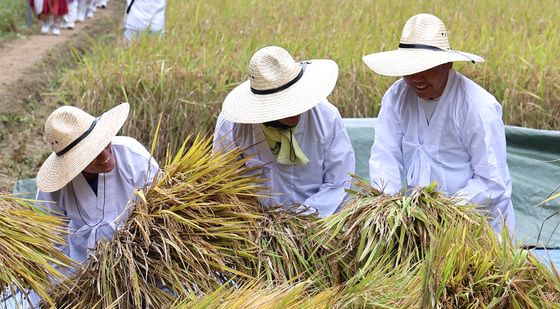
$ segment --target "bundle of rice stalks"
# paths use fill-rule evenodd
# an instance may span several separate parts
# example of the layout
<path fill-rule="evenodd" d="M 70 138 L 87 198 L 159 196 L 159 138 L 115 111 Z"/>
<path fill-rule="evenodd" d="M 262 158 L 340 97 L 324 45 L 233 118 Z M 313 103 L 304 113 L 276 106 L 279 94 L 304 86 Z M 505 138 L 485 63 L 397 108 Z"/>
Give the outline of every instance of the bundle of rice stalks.
<path fill-rule="evenodd" d="M 64 243 L 64 233 L 63 222 L 58 218 L 46 213 L 31 201 L 0 194 L 0 298 L 3 299 L 11 295 L 15 296 L 18 291 L 23 294 L 23 299 L 27 299 L 27 294 L 32 290 L 47 303 L 53 304 L 48 292 L 52 288 L 51 280 L 57 281 L 64 278 L 57 268 L 70 266 L 74 263 L 56 247 Z"/>
<path fill-rule="evenodd" d="M 560 276 L 555 270 L 551 271 L 528 252 L 512 245 L 506 232 L 502 233 L 501 237 L 504 241 L 499 241 L 492 229 L 486 222 L 482 221 L 479 225 L 450 227 L 448 231 L 433 241 L 430 251 L 427 255 L 423 272 L 423 293 L 422 308 L 560 308 Z"/>
<path fill-rule="evenodd" d="M 355 275 L 364 276 L 375 263 L 384 256 L 392 257 L 395 266 L 412 255 L 413 261 L 420 261 L 429 247 L 431 241 L 449 226 L 471 222 L 470 216 L 475 215 L 473 206 L 456 206 L 454 200 L 443 196 L 444 195 L 436 190 L 435 182 L 424 188 L 419 188 L 412 190 L 406 195 L 398 195 L 392 196 L 384 195 L 362 180 L 357 179 L 354 184 L 358 189 L 352 192 L 353 196 L 340 213 L 324 219 L 316 237 L 318 242 L 328 243 L 334 241 L 339 244 L 344 253 L 345 277 L 349 278 Z"/>
<path fill-rule="evenodd" d="M 259 248 L 258 259 L 249 259 L 248 268 L 253 270 L 253 276 L 263 278 L 269 284 L 284 284 L 290 282 L 297 282 L 310 279 L 315 287 L 329 287 L 340 282 L 338 264 L 339 257 L 336 247 L 331 243 L 318 243 L 314 241 L 314 236 L 319 219 L 316 213 L 310 213 L 305 209 L 287 208 L 278 206 L 265 208 L 263 218 L 258 221 L 258 227 L 255 231 L 255 242 Z"/>
<path fill-rule="evenodd" d="M 421 279 L 418 264 L 404 263 L 395 268 L 388 259 L 375 265 L 371 273 L 357 283 L 352 281 L 344 284 L 323 288 L 317 288 L 315 282 L 311 280 L 290 284 L 286 283 L 272 285 L 261 281 L 254 280 L 234 289 L 224 286 L 201 298 L 191 297 L 175 304 L 172 308 L 283 308 L 409 308 L 420 303 Z"/>
<path fill-rule="evenodd" d="M 144 193 L 138 192 L 139 198 L 124 228 L 119 231 L 110 243 L 99 243 L 93 256 L 79 273 L 68 281 L 71 291 L 54 295 L 57 305 L 75 305 L 90 308 L 102 297 L 101 308 L 115 303 L 121 308 L 161 307 L 169 304 L 171 298 L 202 294 L 213 290 L 234 276 L 251 277 L 243 262 L 243 258 L 255 257 L 256 247 L 251 239 L 261 212 L 257 199 L 256 178 L 246 175 L 254 171 L 245 167 L 245 160 L 239 160 L 239 151 L 233 151 L 223 154 L 211 154 L 211 139 L 196 138 L 189 149 L 184 152 L 184 145 L 175 157 L 166 164 L 163 176 Z"/>
<path fill-rule="evenodd" d="M 422 264 L 417 262 L 412 262 L 413 258 L 409 257 L 399 264 L 395 266 L 390 256 L 386 256 L 375 262 L 365 276 L 357 275 L 351 278 L 343 285 L 337 305 L 338 308 L 417 308 L 422 298 L 422 282 L 421 269 Z"/>
<path fill-rule="evenodd" d="M 199 299 L 194 297 L 189 299 L 185 299 L 173 305 L 172 308 L 211 309 L 258 309 L 266 309 L 270 308 L 293 309 L 307 308 L 312 309 L 319 308 L 335 308 L 340 296 L 339 288 L 332 288 L 326 289 L 320 292 L 310 293 L 312 282 L 307 281 L 291 285 L 286 284 L 274 285 L 267 285 L 258 281 L 254 281 L 235 289 L 223 287 Z"/>

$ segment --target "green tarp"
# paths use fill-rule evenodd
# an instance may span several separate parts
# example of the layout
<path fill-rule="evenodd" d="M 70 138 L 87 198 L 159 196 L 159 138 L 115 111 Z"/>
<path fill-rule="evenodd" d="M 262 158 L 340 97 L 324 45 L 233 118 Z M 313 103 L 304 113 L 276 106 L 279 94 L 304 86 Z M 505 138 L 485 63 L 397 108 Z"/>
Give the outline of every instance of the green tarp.
<path fill-rule="evenodd" d="M 536 206 L 550 195 L 555 193 L 560 185 L 560 132 L 506 126 L 507 154 L 508 164 L 512 180 L 512 201 L 515 211 L 516 218 L 515 237 L 517 241 L 527 245 L 533 245 L 541 247 L 560 248 L 560 220 L 560 215 L 554 215 L 560 208 L 560 198 L 547 203 L 543 206 Z M 343 120 L 356 154 L 356 174 L 369 179 L 368 162 L 374 135 L 375 118 L 366 118 L 352 119 L 348 118 Z M 538 236 L 542 225 L 542 232 Z M 546 220 L 551 215 L 550 219 Z"/>
<path fill-rule="evenodd" d="M 513 185 L 513 192 L 512 197 L 516 218 L 515 238 L 522 243 L 541 247 L 560 248 L 560 228 L 556 228 L 560 221 L 560 215 L 554 215 L 545 222 L 545 219 L 560 210 L 560 198 L 552 201 L 541 207 L 536 206 L 557 190 L 560 185 L 560 132 L 539 130 L 506 126 L 507 149 L 508 162 Z M 373 143 L 375 118 L 369 118 L 351 119 L 343 119 L 356 154 L 356 174 L 369 179 L 368 161 L 370 154 L 370 148 Z M 18 180 L 14 188 L 14 192 L 26 192 L 25 197 L 34 198 L 36 189 L 34 179 Z M 543 229 L 539 239 L 539 231 L 542 225 Z"/>

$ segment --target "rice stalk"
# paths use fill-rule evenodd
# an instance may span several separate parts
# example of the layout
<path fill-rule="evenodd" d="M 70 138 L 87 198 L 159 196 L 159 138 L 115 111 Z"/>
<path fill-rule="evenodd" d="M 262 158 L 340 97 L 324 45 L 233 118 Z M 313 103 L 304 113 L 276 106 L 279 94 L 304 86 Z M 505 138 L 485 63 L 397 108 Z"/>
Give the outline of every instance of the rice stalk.
<path fill-rule="evenodd" d="M 27 300 L 28 295 L 32 290 L 48 304 L 53 303 L 49 293 L 53 286 L 52 281 L 58 281 L 64 278 L 58 269 L 75 265 L 59 248 L 65 241 L 65 231 L 63 221 L 47 213 L 31 201 L 3 194 L 0 195 L 0 298 L 4 298 L 10 295 L 15 295 L 19 290 Z"/>
<path fill-rule="evenodd" d="M 413 262 L 422 260 L 431 242 L 438 234 L 449 226 L 471 221 L 470 217 L 475 211 L 474 206 L 463 206 L 455 205 L 455 201 L 438 192 L 434 183 L 424 188 L 413 189 L 405 195 L 398 194 L 394 196 L 384 195 L 363 180 L 355 179 L 356 191 L 351 192 L 353 196 L 338 215 L 325 218 L 316 236 L 319 242 L 328 243 L 333 241 L 341 245 L 340 250 L 345 253 L 342 261 L 348 265 L 344 267 L 346 273 L 344 277 L 349 278 L 357 274 L 365 276 L 373 265 L 384 256 L 390 256 L 395 266 L 412 256 Z"/>
<path fill-rule="evenodd" d="M 267 284 L 281 284 L 297 282 L 308 280 L 312 282 L 314 287 L 329 287 L 341 282 L 338 260 L 338 251 L 334 245 L 329 243 L 318 243 L 314 241 L 314 236 L 319 220 L 316 213 L 308 213 L 307 209 L 286 208 L 282 206 L 268 207 L 263 210 L 264 215 L 258 222 L 254 242 L 260 247 L 256 259 L 250 259 L 248 268 L 252 270 L 253 277 L 263 278 Z"/>
<path fill-rule="evenodd" d="M 76 301 L 81 301 L 84 307 L 93 307 L 100 298 L 103 302 L 97 307 L 104 307 L 116 302 L 118 308 L 160 307 L 170 303 L 172 299 L 201 294 L 214 290 L 234 277 L 253 278 L 241 258 L 254 258 L 257 251 L 251 236 L 261 215 L 260 207 L 257 201 L 257 178 L 247 175 L 255 170 L 245 167 L 245 160 L 238 160 L 240 152 L 236 151 L 220 154 L 211 154 L 211 139 L 197 137 L 187 151 L 182 147 L 177 155 L 169 159 L 163 174 L 149 189 L 139 192 L 132 212 L 124 228 L 117 233 L 111 242 L 99 242 L 92 256 L 78 273 L 69 280 L 70 291 L 54 295 L 57 304 L 73 306 Z"/>
<path fill-rule="evenodd" d="M 543 265 L 527 251 L 519 248 L 512 244 L 507 232 L 501 233 L 501 242 L 483 217 L 479 225 L 469 225 L 451 226 L 448 230 L 433 241 L 422 271 L 423 275 L 423 293 L 422 308 L 560 308 L 560 276 Z"/>
<path fill-rule="evenodd" d="M 241 309 L 250 308 L 269 309 L 276 308 L 280 309 L 289 308 L 295 309 L 306 308 L 334 308 L 340 294 L 337 287 L 326 289 L 320 292 L 310 293 L 312 282 L 306 281 L 290 285 L 286 284 L 272 285 L 268 285 L 258 281 L 254 281 L 236 289 L 228 288 L 223 286 L 199 299 L 195 297 L 183 300 L 174 304 L 171 308 L 184 308 L 201 309 L 205 308 L 226 309 Z"/>

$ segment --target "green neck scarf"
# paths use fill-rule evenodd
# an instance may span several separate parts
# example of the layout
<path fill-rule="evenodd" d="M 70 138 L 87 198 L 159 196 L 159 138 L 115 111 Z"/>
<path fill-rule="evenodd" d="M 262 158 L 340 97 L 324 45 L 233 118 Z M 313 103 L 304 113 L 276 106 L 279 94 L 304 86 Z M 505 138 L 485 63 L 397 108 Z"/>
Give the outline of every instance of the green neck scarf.
<path fill-rule="evenodd" d="M 277 162 L 287 165 L 305 165 L 310 161 L 308 159 L 299 146 L 292 131 L 293 129 L 295 132 L 295 128 L 287 129 L 280 129 L 262 124 L 261 127 L 268 144 L 272 152 L 277 158 Z"/>

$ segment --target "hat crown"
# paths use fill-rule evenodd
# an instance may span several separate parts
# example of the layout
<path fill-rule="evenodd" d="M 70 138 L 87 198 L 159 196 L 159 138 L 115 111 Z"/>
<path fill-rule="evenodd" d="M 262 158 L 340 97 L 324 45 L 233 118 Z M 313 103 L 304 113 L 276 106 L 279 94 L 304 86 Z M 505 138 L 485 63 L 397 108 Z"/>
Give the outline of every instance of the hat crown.
<path fill-rule="evenodd" d="M 301 68 L 300 66 L 286 50 L 277 46 L 270 46 L 258 50 L 252 57 L 250 61 L 248 71 L 250 84 L 251 88 L 258 90 L 266 90 L 278 88 L 288 83 L 299 75 Z"/>
<path fill-rule="evenodd" d="M 70 144 L 77 139 L 90 128 L 95 118 L 81 109 L 71 106 L 63 106 L 54 111 L 47 119 L 45 126 L 45 140 L 50 145 L 52 152 L 59 152 L 64 149 Z"/>
<path fill-rule="evenodd" d="M 400 43 L 407 44 L 418 44 L 434 46 L 444 50 L 449 50 L 450 48 L 447 31 L 443 22 L 436 16 L 429 14 L 419 14 L 412 17 L 406 22 L 401 35 Z"/>

